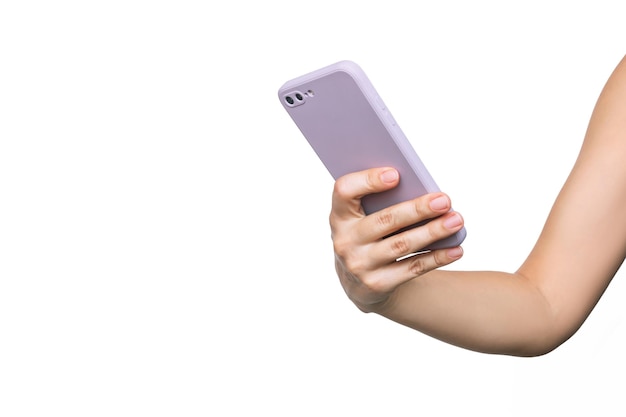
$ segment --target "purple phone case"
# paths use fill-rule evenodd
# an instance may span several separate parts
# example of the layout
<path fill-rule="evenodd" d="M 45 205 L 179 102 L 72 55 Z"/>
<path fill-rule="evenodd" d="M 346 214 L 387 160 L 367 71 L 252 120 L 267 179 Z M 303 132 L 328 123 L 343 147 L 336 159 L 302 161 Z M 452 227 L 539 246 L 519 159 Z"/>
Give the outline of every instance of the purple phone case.
<path fill-rule="evenodd" d="M 415 198 L 426 193 L 439 191 L 438 187 L 378 94 L 362 69 L 352 61 L 342 61 L 286 82 L 279 90 L 278 95 L 282 104 L 335 180 L 348 173 L 375 167 L 392 166 L 400 172 L 400 183 L 396 188 L 382 193 L 367 195 L 362 201 L 363 208 L 368 214 L 397 203 Z M 458 246 L 465 238 L 467 232 L 463 229 L 454 235 L 433 244 L 423 250 Z"/>

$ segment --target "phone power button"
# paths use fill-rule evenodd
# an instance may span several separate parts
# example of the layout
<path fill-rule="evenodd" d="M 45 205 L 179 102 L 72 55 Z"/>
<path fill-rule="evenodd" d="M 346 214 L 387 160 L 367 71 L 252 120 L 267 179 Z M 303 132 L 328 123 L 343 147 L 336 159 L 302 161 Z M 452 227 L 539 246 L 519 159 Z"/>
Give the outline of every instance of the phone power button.
<path fill-rule="evenodd" d="M 387 110 L 385 105 L 380 96 L 376 95 L 375 98 L 376 103 L 379 108 L 384 111 L 386 111 Z"/>
<path fill-rule="evenodd" d="M 388 110 L 384 103 L 380 97 L 381 96 L 376 95 L 376 102 L 379 107 L 383 112 L 389 121 L 391 122 L 392 126 L 396 126 L 396 121 Z"/>

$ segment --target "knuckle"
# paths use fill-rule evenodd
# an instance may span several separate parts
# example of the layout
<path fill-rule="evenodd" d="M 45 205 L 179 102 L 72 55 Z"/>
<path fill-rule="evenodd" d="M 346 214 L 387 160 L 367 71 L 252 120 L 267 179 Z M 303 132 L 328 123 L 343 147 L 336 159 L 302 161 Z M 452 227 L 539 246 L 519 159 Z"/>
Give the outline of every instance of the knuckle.
<path fill-rule="evenodd" d="M 435 222 L 429 222 L 428 226 L 426 227 L 427 239 L 430 241 L 436 241 L 439 237 L 435 226 Z"/>
<path fill-rule="evenodd" d="M 363 261 L 363 257 L 353 256 L 348 257 L 344 259 L 344 264 L 347 270 L 353 275 L 357 277 L 365 277 L 368 270 L 366 263 Z"/>
<path fill-rule="evenodd" d="M 335 181 L 333 189 L 333 193 L 338 196 L 343 198 L 348 196 L 348 189 L 349 191 L 348 183 L 347 179 L 345 177 L 341 177 Z"/>
<path fill-rule="evenodd" d="M 383 211 L 376 213 L 375 218 L 378 225 L 385 229 L 394 226 L 396 222 L 396 216 L 389 210 L 383 210 Z"/>
<path fill-rule="evenodd" d="M 409 265 L 409 270 L 411 274 L 415 276 L 419 276 L 427 272 L 428 270 L 425 260 L 422 256 L 415 256 L 411 261 Z"/>
<path fill-rule="evenodd" d="M 342 258 L 346 258 L 349 253 L 349 249 L 351 245 L 349 241 L 339 235 L 335 235 L 333 238 L 333 247 L 334 251 L 338 256 Z"/>
<path fill-rule="evenodd" d="M 444 237 L 446 235 L 442 233 L 442 228 L 439 221 L 429 221 L 424 229 L 426 235 L 425 238 L 430 242 L 434 242 Z"/>
<path fill-rule="evenodd" d="M 339 239 L 335 239 L 333 242 L 334 251 L 336 256 L 336 260 L 342 264 L 344 269 L 354 276 L 359 277 L 364 275 L 368 270 L 368 264 L 365 256 L 359 256 L 355 251 L 353 246 L 350 241 Z"/>
<path fill-rule="evenodd" d="M 376 294 L 381 294 L 387 292 L 388 289 L 385 280 L 381 279 L 378 275 L 372 275 L 367 276 L 363 278 L 361 282 L 364 287 L 370 292 Z"/>
<path fill-rule="evenodd" d="M 379 179 L 378 174 L 377 172 L 373 170 L 369 170 L 366 175 L 365 178 L 366 187 L 370 190 L 374 190 L 378 187 Z"/>
<path fill-rule="evenodd" d="M 448 258 L 446 257 L 445 256 L 443 251 L 435 251 L 433 254 L 433 258 L 436 266 L 437 268 L 448 264 Z"/>
<path fill-rule="evenodd" d="M 418 200 L 414 200 L 413 204 L 413 208 L 414 214 L 417 219 L 422 219 L 424 216 L 426 211 L 423 208 L 423 199 L 421 198 L 416 199 Z"/>
<path fill-rule="evenodd" d="M 392 252 L 394 256 L 398 257 L 408 253 L 410 251 L 410 247 L 409 243 L 406 238 L 401 235 L 392 238 L 391 247 Z"/>

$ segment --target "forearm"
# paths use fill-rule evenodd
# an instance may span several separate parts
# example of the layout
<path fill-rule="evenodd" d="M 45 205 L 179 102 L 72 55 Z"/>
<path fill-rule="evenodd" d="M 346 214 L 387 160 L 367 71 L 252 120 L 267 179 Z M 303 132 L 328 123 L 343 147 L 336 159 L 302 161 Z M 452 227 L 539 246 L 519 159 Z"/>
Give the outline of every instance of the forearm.
<path fill-rule="evenodd" d="M 547 353 L 565 341 L 580 327 L 599 299 L 626 256 L 626 218 L 624 211 L 626 200 L 626 66 L 626 57 L 617 67 L 609 79 L 594 110 L 581 152 L 573 169 L 557 198 L 536 245 L 517 273 L 434 271 L 412 280 L 397 288 L 389 299 L 377 312 L 391 319 L 447 342 L 478 351 L 526 356 Z"/>
<path fill-rule="evenodd" d="M 487 353 L 496 353 L 520 356 L 534 356 L 549 352 L 568 338 L 572 332 L 554 331 L 555 320 L 549 305 L 539 289 L 522 275 L 487 271 L 466 272 L 437 270 L 406 283 L 395 291 L 385 304 L 376 309 L 376 313 L 438 339 L 465 348 Z"/>

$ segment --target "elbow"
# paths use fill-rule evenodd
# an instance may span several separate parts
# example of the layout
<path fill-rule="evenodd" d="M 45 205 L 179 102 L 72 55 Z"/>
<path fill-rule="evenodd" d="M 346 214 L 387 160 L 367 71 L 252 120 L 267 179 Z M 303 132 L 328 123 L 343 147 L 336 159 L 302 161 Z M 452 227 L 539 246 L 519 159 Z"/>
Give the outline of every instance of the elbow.
<path fill-rule="evenodd" d="M 537 338 L 536 343 L 532 343 L 527 346 L 524 356 L 529 357 L 535 357 L 544 356 L 551 353 L 567 342 L 577 331 L 581 326 L 574 326 L 574 328 L 567 328 L 563 329 L 561 326 L 560 330 L 557 325 L 555 330 L 554 328 L 543 338 Z"/>
<path fill-rule="evenodd" d="M 584 305 L 578 305 L 565 303 L 558 297 L 550 296 L 551 292 L 547 291 L 539 285 L 533 284 L 529 286 L 530 290 L 528 300 L 533 300 L 528 303 L 524 304 L 526 308 L 517 312 L 525 318 L 517 321 L 517 337 L 512 338 L 511 350 L 506 354 L 522 357 L 538 357 L 548 355 L 556 350 L 565 343 L 579 330 L 589 313 L 591 309 Z M 533 283 L 528 278 L 518 272 L 518 275 L 529 283 Z"/>
<path fill-rule="evenodd" d="M 566 340 L 559 340 L 559 341 L 548 343 L 531 343 L 519 348 L 514 351 L 509 354 L 513 356 L 532 358 L 544 356 L 554 351 L 563 344 Z"/>
<path fill-rule="evenodd" d="M 538 357 L 548 355 L 556 350 L 570 339 L 577 331 L 580 325 L 566 325 L 555 316 L 553 316 L 534 329 L 534 331 L 530 331 L 506 354 L 522 357 Z"/>

